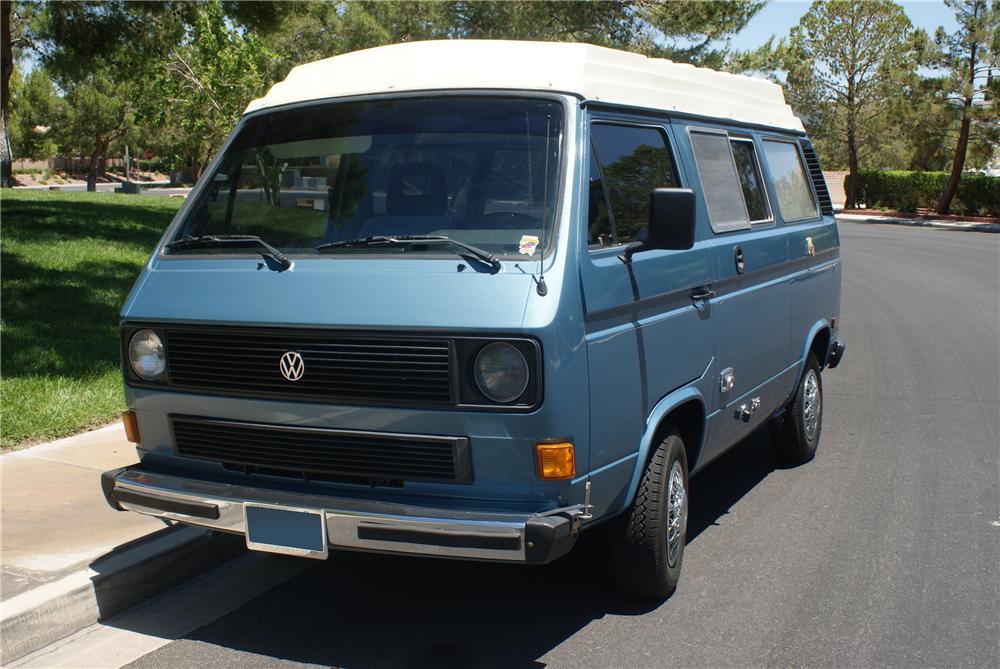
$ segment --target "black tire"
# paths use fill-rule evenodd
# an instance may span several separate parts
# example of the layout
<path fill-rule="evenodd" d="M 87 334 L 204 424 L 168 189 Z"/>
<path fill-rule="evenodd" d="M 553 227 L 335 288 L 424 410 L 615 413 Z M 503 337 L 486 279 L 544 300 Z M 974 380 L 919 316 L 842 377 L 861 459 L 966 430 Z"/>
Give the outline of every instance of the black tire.
<path fill-rule="evenodd" d="M 689 490 L 687 461 L 683 442 L 678 434 L 670 433 L 657 448 L 645 469 L 633 503 L 626 511 L 614 520 L 611 527 L 611 553 L 614 578 L 622 590 L 630 595 L 645 599 L 664 599 L 673 593 L 679 581 L 686 538 Z M 672 550 L 668 549 L 668 507 L 671 475 L 677 463 L 682 483 L 679 506 L 675 495 L 673 508 L 680 507 L 675 517 L 675 529 L 679 530 L 679 535 L 673 534 Z"/>
<path fill-rule="evenodd" d="M 815 357 L 810 354 L 792 400 L 784 413 L 771 426 L 771 443 L 773 451 L 778 458 L 791 464 L 802 464 L 812 460 L 815 455 L 822 431 L 823 403 L 822 377 L 820 367 Z"/>

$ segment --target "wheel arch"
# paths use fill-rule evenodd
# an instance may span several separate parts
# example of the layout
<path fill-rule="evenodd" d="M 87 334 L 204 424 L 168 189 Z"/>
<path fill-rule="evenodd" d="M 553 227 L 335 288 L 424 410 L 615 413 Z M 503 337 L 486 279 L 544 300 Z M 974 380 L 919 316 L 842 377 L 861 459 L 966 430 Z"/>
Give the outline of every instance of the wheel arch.
<path fill-rule="evenodd" d="M 652 454 L 653 450 L 666 436 L 671 429 L 678 430 L 683 440 L 688 461 L 689 472 L 693 469 L 701 452 L 704 441 L 706 428 L 706 415 L 704 398 L 696 388 L 688 387 L 674 392 L 661 399 L 650 413 L 640 443 L 633 473 L 622 504 L 621 509 L 628 508 L 633 501 L 644 470 Z"/>
<path fill-rule="evenodd" d="M 819 364 L 821 369 L 825 367 L 831 350 L 833 333 L 830 323 L 824 319 L 814 324 L 805 340 L 800 363 L 800 376 L 805 367 L 805 363 L 810 353 L 814 354 Z"/>

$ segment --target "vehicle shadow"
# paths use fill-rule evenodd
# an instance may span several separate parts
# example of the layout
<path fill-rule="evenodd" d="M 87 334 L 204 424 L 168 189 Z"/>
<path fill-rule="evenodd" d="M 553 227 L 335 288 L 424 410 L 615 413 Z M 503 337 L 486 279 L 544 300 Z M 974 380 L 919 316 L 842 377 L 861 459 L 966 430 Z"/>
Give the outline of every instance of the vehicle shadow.
<path fill-rule="evenodd" d="M 637 616 L 670 606 L 672 602 L 642 602 L 618 594 L 608 575 L 607 553 L 599 530 L 586 534 L 571 555 L 547 566 L 536 567 L 347 553 L 334 553 L 331 558 L 219 619 L 185 636 L 186 640 L 277 659 L 336 667 L 544 667 L 539 659 L 595 621 L 610 616 Z M 753 435 L 697 475 L 693 480 L 689 542 L 705 536 L 738 501 L 778 467 L 769 453 L 766 433 Z M 127 627 L 128 621 L 106 623 Z"/>

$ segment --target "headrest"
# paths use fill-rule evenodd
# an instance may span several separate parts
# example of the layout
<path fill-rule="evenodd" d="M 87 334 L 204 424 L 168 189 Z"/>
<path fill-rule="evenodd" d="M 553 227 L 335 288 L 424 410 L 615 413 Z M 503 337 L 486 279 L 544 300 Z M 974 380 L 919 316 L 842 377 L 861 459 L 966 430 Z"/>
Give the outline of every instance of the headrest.
<path fill-rule="evenodd" d="M 395 216 L 404 215 L 443 216 L 447 209 L 447 195 L 444 172 L 441 166 L 427 162 L 409 162 L 393 166 L 389 171 L 386 201 L 386 214 Z"/>

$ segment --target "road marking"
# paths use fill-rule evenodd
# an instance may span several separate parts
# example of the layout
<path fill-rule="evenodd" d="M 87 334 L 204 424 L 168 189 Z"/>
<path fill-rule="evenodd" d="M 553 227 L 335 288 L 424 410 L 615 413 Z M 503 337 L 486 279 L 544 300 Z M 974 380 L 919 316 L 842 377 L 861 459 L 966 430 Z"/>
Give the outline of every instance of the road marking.
<path fill-rule="evenodd" d="M 13 663 L 9 667 L 23 667 L 117 669 L 224 615 L 315 565 L 312 561 L 254 553 L 250 553 L 205 574 L 193 581 L 145 604 L 77 632 Z"/>

